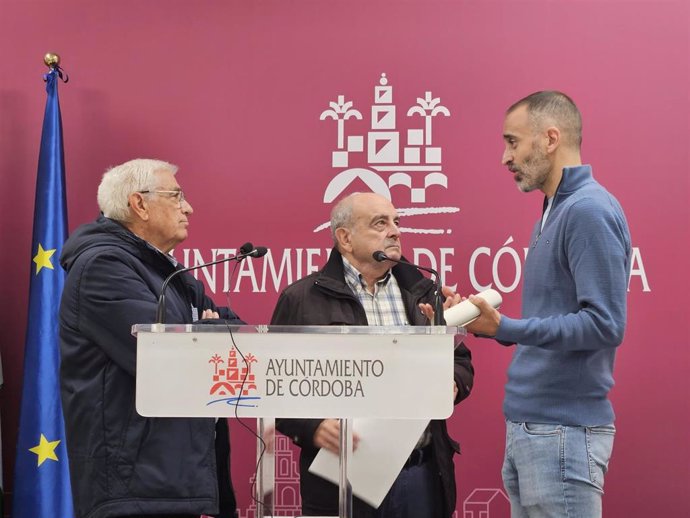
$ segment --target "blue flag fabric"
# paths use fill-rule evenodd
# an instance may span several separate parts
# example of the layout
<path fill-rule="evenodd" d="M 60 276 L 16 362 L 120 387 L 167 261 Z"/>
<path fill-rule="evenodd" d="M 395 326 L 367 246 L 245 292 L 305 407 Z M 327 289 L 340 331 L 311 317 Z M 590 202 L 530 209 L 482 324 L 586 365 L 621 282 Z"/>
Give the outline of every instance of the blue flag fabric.
<path fill-rule="evenodd" d="M 47 98 L 42 133 L 37 176 L 31 257 L 30 294 L 24 360 L 24 373 L 13 494 L 13 518 L 70 518 L 74 516 L 61 400 L 59 386 L 59 355 L 58 308 L 66 274 L 58 262 L 67 234 L 67 222 L 62 127 L 57 87 L 59 72 L 53 68 L 46 78 Z"/>

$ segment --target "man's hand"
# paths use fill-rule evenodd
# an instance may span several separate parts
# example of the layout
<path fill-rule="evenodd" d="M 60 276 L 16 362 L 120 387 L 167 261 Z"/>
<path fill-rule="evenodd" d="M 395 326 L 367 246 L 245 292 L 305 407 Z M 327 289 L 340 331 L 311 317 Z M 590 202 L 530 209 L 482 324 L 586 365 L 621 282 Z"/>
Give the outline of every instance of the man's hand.
<path fill-rule="evenodd" d="M 446 286 L 442 286 L 442 293 L 445 297 L 445 302 L 444 300 L 443 307 L 444 311 L 449 308 L 461 302 L 461 296 Z M 430 322 L 434 322 L 434 310 L 432 305 L 425 303 L 420 303 L 419 307 L 422 312 L 427 318 Z"/>
<path fill-rule="evenodd" d="M 218 319 L 219 317 L 219 313 L 210 309 L 203 310 L 201 318 L 202 319 Z"/>
<path fill-rule="evenodd" d="M 275 426 L 270 426 L 265 429 L 263 433 L 262 437 L 265 447 L 265 451 L 270 454 L 274 453 L 275 447 Z"/>
<path fill-rule="evenodd" d="M 470 294 L 469 301 L 479 308 L 480 314 L 478 318 L 467 325 L 465 327 L 468 332 L 489 337 L 494 337 L 497 332 L 501 318 L 501 314 L 482 298 Z"/>
<path fill-rule="evenodd" d="M 340 430 L 340 425 L 338 420 L 332 419 L 324 419 L 317 428 L 314 435 L 314 445 L 319 448 L 324 448 L 338 455 L 340 440 L 339 436 Z M 353 447 L 353 451 L 356 449 L 359 441 L 359 437 L 354 431 L 352 435 Z"/>

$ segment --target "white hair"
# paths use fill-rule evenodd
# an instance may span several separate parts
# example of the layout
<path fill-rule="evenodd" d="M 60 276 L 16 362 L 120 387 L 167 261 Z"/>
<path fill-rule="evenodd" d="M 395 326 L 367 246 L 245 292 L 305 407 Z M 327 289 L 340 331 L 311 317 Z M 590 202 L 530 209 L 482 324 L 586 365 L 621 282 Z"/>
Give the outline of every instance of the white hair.
<path fill-rule="evenodd" d="M 157 187 L 155 173 L 161 171 L 169 171 L 174 175 L 179 170 L 177 166 L 163 161 L 151 159 L 135 159 L 109 169 L 105 172 L 98 188 L 97 199 L 100 210 L 106 217 L 123 222 L 128 221 L 130 213 L 128 199 L 131 193 L 152 190 Z"/>

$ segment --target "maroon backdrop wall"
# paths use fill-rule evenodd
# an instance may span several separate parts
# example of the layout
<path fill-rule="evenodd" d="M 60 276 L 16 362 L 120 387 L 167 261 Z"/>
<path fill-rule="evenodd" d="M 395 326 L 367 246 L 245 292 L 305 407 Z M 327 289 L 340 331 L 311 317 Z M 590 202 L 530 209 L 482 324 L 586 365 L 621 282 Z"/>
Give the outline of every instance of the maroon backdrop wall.
<path fill-rule="evenodd" d="M 251 323 L 267 323 L 280 288 L 324 263 L 331 239 L 323 228 L 334 199 L 346 192 L 372 189 L 390 193 L 395 205 L 405 210 L 403 244 L 409 255 L 443 270 L 446 282 L 465 294 L 491 285 L 503 292 L 505 314 L 518 315 L 521 267 L 530 228 L 540 212 L 541 196 L 520 194 L 501 164 L 503 112 L 510 103 L 535 90 L 556 88 L 573 95 L 584 115 L 583 161 L 593 164 L 596 178 L 618 197 L 627 212 L 636 253 L 629 291 L 629 326 L 615 366 L 617 384 L 612 394 L 619 430 L 606 486 L 605 513 L 615 517 L 687 516 L 690 511 L 688 372 L 688 228 L 689 10 L 687 1 L 377 1 L 213 1 L 27 2 L 0 0 L 0 48 L 4 49 L 0 85 L 0 203 L 3 208 L 0 268 L 5 274 L 0 310 L 5 386 L 1 394 L 5 488 L 11 491 L 26 314 L 35 177 L 44 100 L 42 55 L 49 50 L 60 54 L 71 81 L 60 88 L 64 127 L 70 230 L 96 216 L 95 191 L 104 168 L 138 156 L 163 158 L 180 165 L 179 180 L 193 206 L 191 237 L 174 253 L 186 263 L 207 261 L 233 250 L 248 239 L 271 248 L 266 260 L 246 264 L 231 281 L 225 268 L 200 272 L 220 304 L 228 300 Z M 458 515 L 473 518 L 484 508 L 494 518 L 508 516 L 500 479 L 503 439 L 501 400 L 510 351 L 490 341 L 467 338 L 478 370 L 475 392 L 450 418 L 451 433 L 463 443 L 463 455 L 456 460 L 459 484 Z M 243 512 L 247 516 L 252 465 L 249 434 L 233 424 L 233 470 Z"/>

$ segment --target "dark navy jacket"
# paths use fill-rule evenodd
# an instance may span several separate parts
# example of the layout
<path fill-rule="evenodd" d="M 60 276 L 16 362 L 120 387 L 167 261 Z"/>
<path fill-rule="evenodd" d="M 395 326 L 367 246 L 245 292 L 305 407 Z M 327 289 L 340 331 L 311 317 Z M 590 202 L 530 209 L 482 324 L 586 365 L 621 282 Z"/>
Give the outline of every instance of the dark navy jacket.
<path fill-rule="evenodd" d="M 60 261 L 68 273 L 60 306 L 61 389 L 76 518 L 97 518 L 133 514 L 217 514 L 221 505 L 235 506 L 229 477 L 221 476 L 220 492 L 216 455 L 221 458 L 220 469 L 226 473 L 229 453 L 226 422 L 221 419 L 217 445 L 215 419 L 146 418 L 137 414 L 135 407 L 136 340 L 131 333 L 132 324 L 155 322 L 158 292 L 164 280 L 176 268 L 168 258 L 113 220 L 101 216 L 95 222 L 80 226 L 65 244 Z M 181 274 L 172 281 L 167 291 L 166 323 L 192 323 L 193 306 L 201 314 L 204 309 L 219 310 L 204 292 L 203 285 L 189 274 Z M 221 509 L 223 516 L 232 516 L 234 509 Z M 237 318 L 224 308 L 226 318 Z"/>

